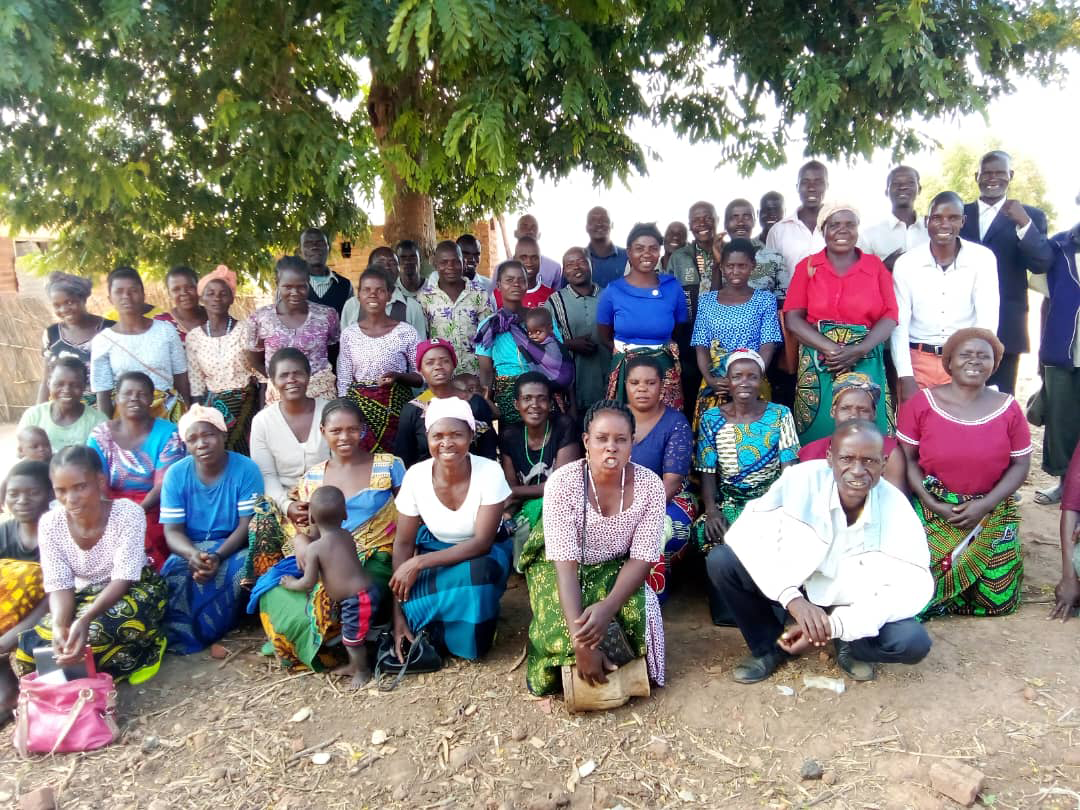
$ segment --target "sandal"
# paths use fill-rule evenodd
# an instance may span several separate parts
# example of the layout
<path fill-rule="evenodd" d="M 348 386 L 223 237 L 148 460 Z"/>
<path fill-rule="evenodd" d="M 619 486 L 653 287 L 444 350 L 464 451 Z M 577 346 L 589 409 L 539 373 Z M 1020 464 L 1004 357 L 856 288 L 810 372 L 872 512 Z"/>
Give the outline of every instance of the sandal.
<path fill-rule="evenodd" d="M 1047 506 L 1055 505 L 1061 502 L 1062 494 L 1062 486 L 1059 482 L 1055 487 L 1036 491 L 1034 498 L 1035 503 L 1040 505 Z"/>

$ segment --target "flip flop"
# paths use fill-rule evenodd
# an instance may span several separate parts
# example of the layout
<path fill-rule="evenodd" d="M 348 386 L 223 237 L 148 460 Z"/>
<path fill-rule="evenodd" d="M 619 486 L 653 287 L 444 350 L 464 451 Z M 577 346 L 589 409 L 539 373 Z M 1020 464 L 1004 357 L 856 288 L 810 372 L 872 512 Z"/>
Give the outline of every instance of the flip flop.
<path fill-rule="evenodd" d="M 1036 504 L 1047 506 L 1054 505 L 1060 503 L 1062 496 L 1062 488 L 1060 484 L 1050 489 L 1036 491 L 1034 498 Z"/>

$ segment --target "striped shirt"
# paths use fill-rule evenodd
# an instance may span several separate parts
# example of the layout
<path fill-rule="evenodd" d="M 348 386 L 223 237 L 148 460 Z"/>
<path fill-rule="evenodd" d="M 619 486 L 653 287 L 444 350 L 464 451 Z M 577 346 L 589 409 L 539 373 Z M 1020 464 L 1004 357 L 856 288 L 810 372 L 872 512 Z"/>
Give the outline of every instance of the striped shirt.
<path fill-rule="evenodd" d="M 196 471 L 194 456 L 188 456 L 170 467 L 165 475 L 161 495 L 160 520 L 161 524 L 183 524 L 189 539 L 194 542 L 224 539 L 236 529 L 240 519 L 253 515 L 255 502 L 263 493 L 263 479 L 258 467 L 251 459 L 228 450 L 225 468 L 216 479 L 208 484 L 201 481 Z"/>

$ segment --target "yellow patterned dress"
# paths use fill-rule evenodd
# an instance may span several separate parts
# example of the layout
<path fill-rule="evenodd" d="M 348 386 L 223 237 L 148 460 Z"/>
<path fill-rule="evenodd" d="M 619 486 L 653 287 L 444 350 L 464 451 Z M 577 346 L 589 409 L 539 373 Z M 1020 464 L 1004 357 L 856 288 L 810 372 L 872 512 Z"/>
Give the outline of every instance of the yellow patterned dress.
<path fill-rule="evenodd" d="M 37 549 L 27 550 L 22 546 L 18 523 L 12 519 L 0 523 L 0 636 L 8 632 L 31 613 L 45 597 L 41 567 L 37 560 Z"/>

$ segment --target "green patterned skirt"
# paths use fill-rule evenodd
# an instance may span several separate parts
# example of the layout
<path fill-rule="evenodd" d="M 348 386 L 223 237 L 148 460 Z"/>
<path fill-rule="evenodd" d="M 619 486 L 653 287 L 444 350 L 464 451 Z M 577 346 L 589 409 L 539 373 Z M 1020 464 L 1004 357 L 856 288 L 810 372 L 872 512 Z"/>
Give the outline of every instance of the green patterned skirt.
<path fill-rule="evenodd" d="M 533 617 L 528 631 L 526 684 L 533 695 L 543 695 L 558 691 L 561 686 L 561 666 L 574 664 L 575 659 L 573 645 L 559 598 L 555 566 L 546 557 L 542 521 L 537 521 L 522 552 L 521 567 L 526 577 Z M 626 558 L 618 558 L 601 563 L 581 566 L 579 570 L 583 605 L 590 605 L 606 597 L 613 587 Z M 646 655 L 646 604 L 645 585 L 621 607 L 615 618 L 625 633 L 631 649 L 639 656 Z"/>
<path fill-rule="evenodd" d="M 835 425 L 831 415 L 834 375 L 824 367 L 820 353 L 810 346 L 800 345 L 793 414 L 800 442 L 804 446 L 812 441 L 832 435 Z M 851 370 L 868 375 L 884 391 L 884 400 L 877 408 L 876 422 L 883 435 L 893 435 L 895 428 L 891 395 L 886 376 L 883 344 L 879 344 Z M 860 342 L 870 333 L 866 327 L 819 320 L 817 328 L 824 337 L 845 346 Z"/>
<path fill-rule="evenodd" d="M 986 516 L 975 530 L 969 531 L 954 527 L 915 499 L 914 506 L 925 527 L 931 555 L 931 569 L 935 583 L 935 594 L 921 615 L 922 618 L 950 614 L 992 616 L 1013 613 L 1020 604 L 1023 565 L 1019 535 L 1019 514 L 1016 499 L 1012 495 L 1000 503 Z M 924 479 L 924 486 L 933 497 L 950 504 L 966 503 L 980 496 L 965 496 L 950 492 L 932 475 Z"/>

